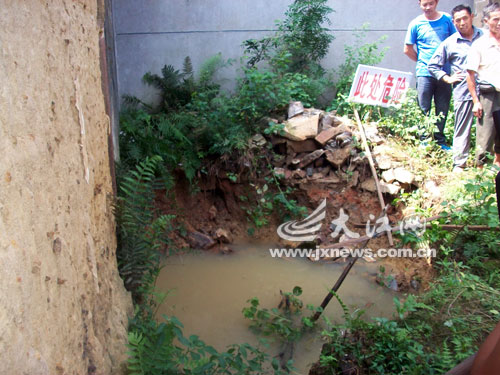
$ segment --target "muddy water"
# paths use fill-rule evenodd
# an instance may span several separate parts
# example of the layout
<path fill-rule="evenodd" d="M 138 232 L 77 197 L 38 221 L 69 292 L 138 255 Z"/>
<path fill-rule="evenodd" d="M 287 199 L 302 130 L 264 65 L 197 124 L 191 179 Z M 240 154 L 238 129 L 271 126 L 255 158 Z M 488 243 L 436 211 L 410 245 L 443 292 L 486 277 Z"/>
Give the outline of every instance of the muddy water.
<path fill-rule="evenodd" d="M 254 334 L 248 330 L 248 321 L 243 318 L 242 308 L 248 305 L 247 300 L 254 296 L 259 298 L 262 307 L 272 308 L 277 306 L 280 300 L 280 289 L 289 292 L 297 285 L 302 287 L 304 306 L 309 303 L 318 306 L 341 273 L 346 263 L 315 263 L 302 259 L 282 259 L 272 258 L 266 246 L 232 246 L 235 251 L 232 255 L 216 255 L 203 252 L 176 256 L 168 258 L 157 282 L 158 290 L 171 292 L 159 310 L 159 314 L 176 315 L 184 325 L 184 335 L 197 334 L 201 339 L 221 351 L 229 344 L 247 342 L 255 345 L 257 340 Z M 344 303 L 353 311 L 358 308 L 365 310 L 367 317 L 391 317 L 393 313 L 393 293 L 375 283 L 373 278 L 379 268 L 379 263 L 366 263 L 362 259 L 356 263 L 340 289 L 339 294 Z M 299 374 L 307 374 L 311 363 L 318 360 L 322 342 L 320 335 L 304 337 L 295 349 L 294 362 Z M 333 298 L 324 313 L 332 322 L 341 322 L 342 311 L 337 301 Z M 276 348 L 271 348 L 269 354 L 276 355 Z"/>

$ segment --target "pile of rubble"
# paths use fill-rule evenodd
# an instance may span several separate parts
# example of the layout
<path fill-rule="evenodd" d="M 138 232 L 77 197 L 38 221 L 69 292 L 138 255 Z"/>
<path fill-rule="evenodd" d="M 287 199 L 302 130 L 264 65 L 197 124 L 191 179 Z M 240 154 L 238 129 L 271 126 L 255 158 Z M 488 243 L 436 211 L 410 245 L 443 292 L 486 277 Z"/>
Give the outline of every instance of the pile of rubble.
<path fill-rule="evenodd" d="M 327 112 L 311 108 L 306 110 L 300 102 L 292 102 L 289 106 L 287 120 L 282 122 L 284 126 L 280 136 L 273 135 L 270 140 L 273 146 L 274 153 L 273 164 L 275 174 L 283 176 L 285 184 L 304 186 L 309 183 L 322 184 L 335 184 L 346 183 L 352 187 L 359 186 L 363 189 L 372 192 L 376 192 L 376 184 L 370 170 L 367 158 L 361 144 L 361 138 L 358 127 L 348 118 L 337 116 L 335 112 Z M 366 137 L 373 147 L 372 152 L 379 176 L 381 177 L 380 186 L 383 193 L 395 195 L 403 188 L 407 191 L 418 183 L 414 174 L 403 167 L 406 155 L 397 152 L 384 144 L 386 140 L 379 134 L 375 125 L 364 125 Z M 258 135 L 251 140 L 256 144 L 263 141 L 262 136 Z M 275 119 L 268 119 L 277 124 L 281 123 Z"/>

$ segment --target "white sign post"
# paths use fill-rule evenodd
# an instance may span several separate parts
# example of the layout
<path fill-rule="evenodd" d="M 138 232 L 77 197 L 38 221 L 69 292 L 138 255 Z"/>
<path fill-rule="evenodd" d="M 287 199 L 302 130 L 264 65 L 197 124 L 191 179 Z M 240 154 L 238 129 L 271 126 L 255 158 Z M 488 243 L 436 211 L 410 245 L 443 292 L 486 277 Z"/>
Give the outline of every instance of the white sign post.
<path fill-rule="evenodd" d="M 406 95 L 412 78 L 412 73 L 369 66 L 359 64 L 356 73 L 350 92 L 348 100 L 351 102 L 386 107 L 394 106 L 398 107 Z"/>
<path fill-rule="evenodd" d="M 384 107 L 399 106 L 406 94 L 412 77 L 412 73 L 403 72 L 363 65 L 358 65 L 354 80 L 349 95 L 348 101 L 358 103 L 369 105 L 376 105 Z M 358 112 L 354 107 L 354 113 L 359 127 L 363 145 L 365 150 L 376 186 L 380 204 L 382 211 L 384 217 L 386 208 L 378 177 L 367 141 L 363 126 L 360 120 Z M 390 246 L 393 246 L 392 232 L 388 229 L 387 234 Z"/>

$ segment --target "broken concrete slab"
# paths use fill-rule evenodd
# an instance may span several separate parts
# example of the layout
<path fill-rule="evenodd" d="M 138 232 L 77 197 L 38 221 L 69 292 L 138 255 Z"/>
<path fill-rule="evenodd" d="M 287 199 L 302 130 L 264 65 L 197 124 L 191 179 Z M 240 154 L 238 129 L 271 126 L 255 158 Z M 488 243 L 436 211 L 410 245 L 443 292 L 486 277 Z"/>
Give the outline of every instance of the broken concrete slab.
<path fill-rule="evenodd" d="M 387 183 L 384 181 L 380 181 L 380 185 L 381 191 L 382 193 L 386 193 L 392 195 L 394 195 L 398 194 L 401 188 L 400 186 L 393 184 Z"/>
<path fill-rule="evenodd" d="M 323 146 L 329 141 L 333 138 L 343 133 L 348 131 L 347 127 L 343 126 L 345 125 L 341 125 L 337 127 L 332 127 L 322 131 L 315 137 L 315 141 L 319 143 L 322 147 Z"/>
<path fill-rule="evenodd" d="M 298 141 L 303 141 L 309 138 L 315 138 L 318 132 L 319 114 L 320 113 L 307 115 L 304 113 L 303 115 L 299 115 L 290 119 L 285 122 L 285 126 L 283 130 L 284 133 L 283 136 L 291 140 Z"/>
<path fill-rule="evenodd" d="M 386 181 L 379 181 L 379 183 L 380 189 L 382 193 L 386 193 L 391 195 L 395 195 L 400 191 L 401 187 L 394 184 L 390 184 L 385 182 Z M 362 188 L 367 191 L 371 192 L 375 192 L 377 191 L 376 184 L 374 178 L 369 178 L 361 183 L 361 188 Z"/>
<path fill-rule="evenodd" d="M 328 177 L 322 178 L 315 180 L 316 183 L 325 184 L 337 184 L 341 182 L 340 178 L 338 177 L 334 174 L 330 174 Z"/>
<path fill-rule="evenodd" d="M 341 149 L 330 150 L 326 150 L 325 153 L 327 161 L 337 168 L 343 165 L 350 156 L 352 147 L 348 146 Z"/>
<path fill-rule="evenodd" d="M 299 169 L 292 171 L 292 173 L 291 177 L 293 178 L 302 179 L 306 177 L 306 171 Z"/>
<path fill-rule="evenodd" d="M 334 127 L 336 127 L 342 124 L 342 120 L 339 118 L 334 114 L 330 112 L 327 112 L 322 114 L 322 116 L 320 116 L 320 129 L 325 130 Z"/>
<path fill-rule="evenodd" d="M 378 128 L 374 125 L 365 125 L 364 128 L 366 137 L 369 141 L 378 145 L 382 144 L 385 140 L 379 135 Z"/>
<path fill-rule="evenodd" d="M 399 167 L 395 169 L 394 170 L 395 179 L 400 182 L 406 184 L 411 184 L 413 183 L 415 179 L 415 175 L 409 171 L 404 168 L 400 167 Z"/>
<path fill-rule="evenodd" d="M 359 173 L 356 169 L 352 174 L 352 175 L 349 180 L 348 185 L 349 187 L 353 187 L 357 186 L 357 185 L 359 181 Z"/>
<path fill-rule="evenodd" d="M 385 182 L 390 183 L 394 182 L 396 179 L 394 172 L 394 169 L 389 169 L 382 172 L 382 177 Z"/>
<path fill-rule="evenodd" d="M 293 101 L 289 103 L 288 112 L 288 119 L 290 119 L 294 117 L 303 113 L 304 113 L 304 107 L 302 103 L 303 102 L 297 101 L 293 102 Z"/>
<path fill-rule="evenodd" d="M 310 164 L 324 154 L 326 152 L 322 149 L 318 149 L 308 154 L 301 159 L 299 164 L 298 165 L 299 168 L 303 168 L 308 165 Z"/>
<path fill-rule="evenodd" d="M 369 178 L 361 183 L 361 188 L 367 191 L 372 192 L 376 192 L 377 190 L 375 181 L 373 178 Z"/>
<path fill-rule="evenodd" d="M 375 157 L 375 158 L 378 168 L 382 170 L 387 170 L 392 168 L 392 164 L 393 162 L 391 158 L 389 156 L 385 155 L 379 155 Z"/>

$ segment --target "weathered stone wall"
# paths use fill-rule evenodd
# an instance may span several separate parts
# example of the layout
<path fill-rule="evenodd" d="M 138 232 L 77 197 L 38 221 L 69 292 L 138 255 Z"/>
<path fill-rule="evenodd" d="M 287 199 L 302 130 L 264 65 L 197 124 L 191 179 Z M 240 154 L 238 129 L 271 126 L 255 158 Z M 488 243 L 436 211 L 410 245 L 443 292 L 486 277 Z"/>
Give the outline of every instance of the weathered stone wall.
<path fill-rule="evenodd" d="M 95 0 L 18 1 L 0 0 L 0 205 L 0 374 L 118 374 L 125 358 L 127 314 L 131 312 L 131 301 L 117 272 L 115 226 L 111 208 L 112 190 L 108 152 L 109 120 L 105 112 L 99 63 L 99 46 L 98 5 Z"/>

